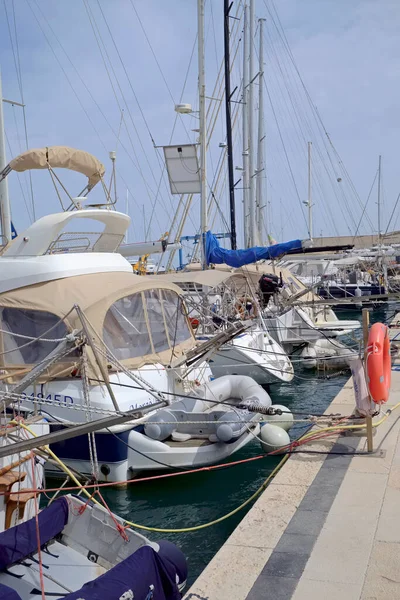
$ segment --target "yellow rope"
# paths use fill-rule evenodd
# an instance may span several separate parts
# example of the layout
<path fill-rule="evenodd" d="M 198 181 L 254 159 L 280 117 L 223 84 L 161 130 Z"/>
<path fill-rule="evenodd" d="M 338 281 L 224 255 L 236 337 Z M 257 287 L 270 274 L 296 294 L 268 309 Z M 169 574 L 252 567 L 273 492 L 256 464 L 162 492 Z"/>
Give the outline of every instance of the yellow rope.
<path fill-rule="evenodd" d="M 199 525 L 191 527 L 166 529 L 146 526 L 125 520 L 126 524 L 132 527 L 146 531 L 162 533 L 181 533 L 198 531 L 219 523 L 229 518 L 239 512 L 262 493 L 276 474 L 288 459 L 290 455 L 286 454 L 261 485 L 249 498 L 237 507 L 228 513 L 212 521 Z M 64 472 L 73 480 L 76 485 L 80 487 L 84 494 L 95 503 L 102 507 L 103 505 L 94 498 L 92 496 L 69 469 L 47 445 L 46 450 L 50 455 L 59 465 Z M 318 429 L 318 433 L 365 428 L 365 424 L 357 425 L 337 425 Z M 377 427 L 383 423 L 393 411 L 400 407 L 400 401 L 378 421 L 373 423 L 373 427 Z M 29 427 L 24 424 L 19 422 L 19 424 L 33 436 L 38 437 Z M 314 431 L 303 435 L 299 440 L 305 440 L 317 433 Z"/>
<path fill-rule="evenodd" d="M 171 529 L 167 529 L 145 526 L 126 520 L 124 520 L 126 524 L 132 527 L 148 531 L 162 533 L 180 533 L 197 531 L 211 526 L 221 522 L 237 513 L 254 500 L 267 486 L 270 481 L 289 458 L 289 454 L 286 454 L 279 463 L 269 475 L 263 483 L 247 500 L 230 512 L 215 520 L 197 526 L 185 528 Z M 103 507 L 103 505 L 94 498 L 92 496 L 69 469 L 47 445 L 46 450 L 50 455 L 59 465 L 69 477 L 73 480 L 76 485 L 80 487 L 84 494 L 99 506 Z M 22 423 L 20 423 L 21 427 L 28 431 L 32 436 L 37 437 L 37 436 L 29 427 Z"/>

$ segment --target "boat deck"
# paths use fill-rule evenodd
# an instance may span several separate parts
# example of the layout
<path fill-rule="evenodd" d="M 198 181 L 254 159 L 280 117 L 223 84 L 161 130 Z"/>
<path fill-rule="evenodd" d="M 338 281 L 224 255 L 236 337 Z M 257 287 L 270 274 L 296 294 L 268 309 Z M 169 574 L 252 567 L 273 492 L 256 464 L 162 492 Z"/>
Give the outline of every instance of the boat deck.
<path fill-rule="evenodd" d="M 322 455 L 299 453 L 291 457 L 187 593 L 185 600 L 391 600 L 400 597 L 400 410 L 393 412 L 382 425 L 374 429 L 374 453 L 367 455 L 354 455 L 354 451 L 366 451 L 366 437 L 354 434 L 312 443 L 301 448 L 323 451 Z M 354 408 L 354 396 L 351 379 L 342 389 L 326 412 L 350 415 Z M 385 410 L 400 401 L 400 357 L 397 353 L 392 369 L 391 395 Z M 391 337 L 400 340 L 400 326 L 391 330 Z M 400 314 L 392 322 L 400 322 Z"/>

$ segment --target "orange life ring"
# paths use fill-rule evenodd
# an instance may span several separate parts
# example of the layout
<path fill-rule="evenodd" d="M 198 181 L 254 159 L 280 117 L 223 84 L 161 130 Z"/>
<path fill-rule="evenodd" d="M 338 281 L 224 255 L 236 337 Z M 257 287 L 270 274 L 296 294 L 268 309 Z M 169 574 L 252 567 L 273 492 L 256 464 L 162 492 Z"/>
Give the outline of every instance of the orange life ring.
<path fill-rule="evenodd" d="M 198 319 L 194 317 L 189 317 L 189 320 L 191 324 L 192 328 L 192 329 L 196 330 L 199 326 L 199 319 Z"/>
<path fill-rule="evenodd" d="M 388 327 L 381 323 L 374 323 L 370 329 L 368 339 L 366 366 L 367 384 L 372 400 L 377 404 L 386 403 L 389 397 L 391 378 L 391 365 L 390 344 Z"/>

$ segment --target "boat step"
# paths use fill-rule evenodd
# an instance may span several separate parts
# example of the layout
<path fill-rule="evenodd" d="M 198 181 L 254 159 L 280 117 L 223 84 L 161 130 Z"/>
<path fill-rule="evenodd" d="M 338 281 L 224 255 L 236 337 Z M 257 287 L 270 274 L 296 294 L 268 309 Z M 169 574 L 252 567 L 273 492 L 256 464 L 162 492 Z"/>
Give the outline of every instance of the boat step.
<path fill-rule="evenodd" d="M 13 521 L 13 515 L 16 510 L 18 511 L 16 519 L 16 524 L 24 519 L 25 505 L 26 507 L 27 502 L 35 497 L 35 492 L 29 492 L 21 494 L 17 492 L 18 493 L 10 493 L 7 502 L 6 507 L 5 530 L 13 526 L 12 519 Z"/>
<path fill-rule="evenodd" d="M 15 471 L 11 470 L 12 471 L 8 471 L 0 476 L 0 492 L 4 492 L 7 494 L 10 490 L 11 486 L 15 483 L 24 481 L 26 476 L 26 472 L 19 471 Z"/>

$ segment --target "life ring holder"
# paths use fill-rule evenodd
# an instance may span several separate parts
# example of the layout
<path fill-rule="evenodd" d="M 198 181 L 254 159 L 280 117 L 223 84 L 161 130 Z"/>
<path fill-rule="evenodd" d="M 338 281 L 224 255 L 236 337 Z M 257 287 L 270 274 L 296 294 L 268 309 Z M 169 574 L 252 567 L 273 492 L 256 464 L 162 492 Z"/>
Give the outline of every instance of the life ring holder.
<path fill-rule="evenodd" d="M 369 333 L 366 360 L 366 376 L 369 393 L 374 403 L 379 404 L 386 403 L 389 397 L 391 381 L 391 360 L 389 330 L 387 326 L 381 323 L 376 323 L 371 326 Z"/>

